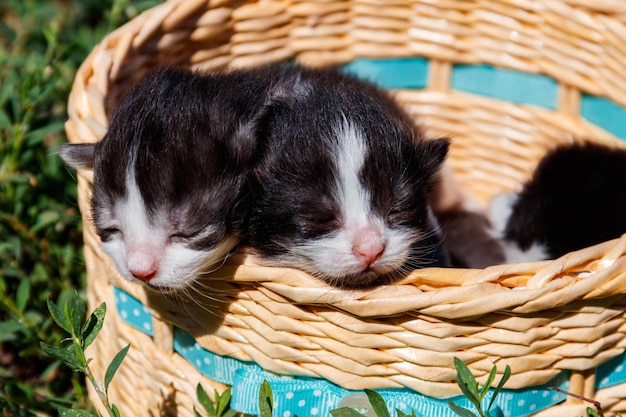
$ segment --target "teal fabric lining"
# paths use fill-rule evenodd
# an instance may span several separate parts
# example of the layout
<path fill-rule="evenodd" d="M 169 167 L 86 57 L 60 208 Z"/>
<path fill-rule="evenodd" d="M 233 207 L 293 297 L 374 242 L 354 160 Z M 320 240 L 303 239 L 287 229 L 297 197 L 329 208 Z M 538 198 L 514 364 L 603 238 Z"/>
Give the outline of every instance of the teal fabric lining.
<path fill-rule="evenodd" d="M 514 103 L 541 107 L 552 110 L 556 109 L 558 101 L 558 83 L 551 77 L 485 65 L 457 65 L 452 68 L 451 83 L 452 89 Z M 368 80 L 386 89 L 421 89 L 427 87 L 429 62 L 422 58 L 409 58 L 375 59 L 361 58 L 344 65 L 343 69 L 347 72 Z M 626 140 L 626 109 L 606 98 L 584 95 L 581 99 L 581 117 L 621 139 Z"/>
<path fill-rule="evenodd" d="M 596 373 L 596 388 L 600 389 L 614 386 L 626 382 L 626 353 L 625 353 L 614 358 L 599 366 Z"/>
<path fill-rule="evenodd" d="M 553 109 L 557 107 L 558 85 L 554 80 L 546 76 L 521 72 L 484 65 L 458 65 L 453 68 L 452 72 L 451 87 L 457 90 L 485 96 L 515 103 L 533 105 Z"/>
<path fill-rule="evenodd" d="M 581 116 L 596 125 L 622 139 L 626 140 L 626 110 L 608 99 L 604 98 L 587 95 L 583 95 L 581 99 Z"/>
<path fill-rule="evenodd" d="M 360 78 L 365 79 L 378 85 L 386 89 L 421 89 L 426 87 L 428 76 L 428 60 L 420 58 L 397 58 L 395 59 L 376 60 L 370 59 L 357 59 L 343 66 L 343 70 Z"/>

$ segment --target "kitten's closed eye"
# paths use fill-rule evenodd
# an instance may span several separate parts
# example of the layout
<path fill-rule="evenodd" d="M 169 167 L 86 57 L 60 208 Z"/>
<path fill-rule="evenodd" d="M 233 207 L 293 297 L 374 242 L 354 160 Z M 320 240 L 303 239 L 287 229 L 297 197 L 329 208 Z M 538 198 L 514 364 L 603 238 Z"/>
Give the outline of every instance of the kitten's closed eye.
<path fill-rule="evenodd" d="M 117 227 L 109 227 L 101 229 L 98 232 L 100 236 L 101 240 L 106 241 L 111 240 L 114 236 L 119 235 L 121 235 L 121 230 Z"/>
<path fill-rule="evenodd" d="M 199 231 L 191 232 L 176 232 L 169 235 L 169 239 L 171 242 L 184 244 L 192 240 L 196 237 L 201 233 L 200 229 Z"/>

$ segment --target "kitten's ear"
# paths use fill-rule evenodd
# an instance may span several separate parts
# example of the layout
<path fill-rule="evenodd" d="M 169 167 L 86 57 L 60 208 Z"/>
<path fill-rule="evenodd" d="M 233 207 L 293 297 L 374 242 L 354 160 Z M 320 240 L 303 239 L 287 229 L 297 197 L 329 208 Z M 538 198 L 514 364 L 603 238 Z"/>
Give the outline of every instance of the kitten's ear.
<path fill-rule="evenodd" d="M 427 140 L 420 144 L 422 148 L 421 153 L 422 162 L 423 166 L 429 173 L 434 174 L 439 169 L 446 157 L 449 149 L 450 144 L 449 139 L 445 138 L 437 138 L 439 139 Z"/>
<path fill-rule="evenodd" d="M 93 169 L 95 144 L 90 143 L 88 144 L 71 144 L 67 143 L 62 145 L 59 149 L 59 154 L 66 165 L 76 169 Z"/>

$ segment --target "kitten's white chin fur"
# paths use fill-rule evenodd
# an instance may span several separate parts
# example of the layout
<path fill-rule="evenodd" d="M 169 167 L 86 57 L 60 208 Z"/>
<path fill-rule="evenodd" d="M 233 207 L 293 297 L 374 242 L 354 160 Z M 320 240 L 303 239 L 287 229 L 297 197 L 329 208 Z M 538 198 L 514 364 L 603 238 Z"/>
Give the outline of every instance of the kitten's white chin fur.
<path fill-rule="evenodd" d="M 151 287 L 162 290 L 174 290 L 186 287 L 191 284 L 199 273 L 217 269 L 238 242 L 238 238 L 229 236 L 211 249 L 199 251 L 187 248 L 184 244 L 170 241 L 169 232 L 172 228 L 167 213 L 159 212 L 156 217 L 150 220 L 142 197 L 131 170 L 126 176 L 127 195 L 115 204 L 112 213 L 106 212 L 101 213 L 104 222 L 113 226 L 121 231 L 108 241 L 102 243 L 102 248 L 114 261 L 121 275 L 129 281 L 142 282 L 131 274 L 133 265 L 154 265 L 155 275 L 146 283 Z M 209 228 L 202 232 L 201 236 L 209 234 L 213 231 Z M 110 218 L 103 218 L 108 214 Z"/>
<path fill-rule="evenodd" d="M 337 279 L 350 275 L 357 275 L 369 269 L 380 275 L 391 272 L 405 263 L 409 255 L 411 242 L 415 237 L 411 230 L 389 228 L 384 220 L 372 212 L 370 192 L 364 187 L 359 177 L 364 165 L 367 152 L 366 140 L 363 132 L 344 117 L 342 124 L 335 127 L 335 133 L 339 139 L 334 152 L 337 175 L 336 189 L 343 224 L 338 230 L 326 236 L 302 244 L 290 249 L 290 254 L 304 261 L 304 265 L 295 265 L 321 277 Z M 372 235 L 377 236 L 384 248 L 379 258 L 370 265 L 354 254 L 354 247 L 363 239 L 372 239 Z"/>
<path fill-rule="evenodd" d="M 224 260 L 238 240 L 233 237 L 223 242 L 214 249 L 206 251 L 200 251 L 187 248 L 180 244 L 172 244 L 168 245 L 159 261 L 158 269 L 155 276 L 147 282 L 148 286 L 162 290 L 175 290 L 184 288 L 191 284 L 199 274 L 209 272 L 220 267 Z M 102 248 L 114 261 L 122 277 L 132 282 L 145 284 L 140 280 L 134 277 L 127 266 L 125 245 L 121 240 L 116 239 L 102 243 Z"/>
<path fill-rule="evenodd" d="M 349 230 L 341 229 L 338 232 L 326 237 L 310 241 L 292 248 L 288 254 L 278 261 L 296 267 L 304 269 L 314 275 L 331 279 L 340 279 L 345 276 L 357 275 L 369 269 L 353 252 L 352 248 L 355 238 Z M 369 266 L 370 269 L 378 275 L 389 273 L 404 265 L 408 258 L 411 246 L 406 243 L 415 240 L 409 232 L 386 229 L 382 232 L 385 240 L 385 247 L 380 257 Z"/>
<path fill-rule="evenodd" d="M 493 228 L 493 237 L 501 241 L 505 254 L 505 263 L 532 262 L 548 259 L 547 250 L 543 245 L 538 244 L 534 244 L 526 250 L 522 250 L 517 244 L 504 239 L 504 233 L 508 220 L 512 213 L 513 206 L 517 200 L 517 193 L 511 192 L 496 194 L 490 201 L 488 211 Z"/>

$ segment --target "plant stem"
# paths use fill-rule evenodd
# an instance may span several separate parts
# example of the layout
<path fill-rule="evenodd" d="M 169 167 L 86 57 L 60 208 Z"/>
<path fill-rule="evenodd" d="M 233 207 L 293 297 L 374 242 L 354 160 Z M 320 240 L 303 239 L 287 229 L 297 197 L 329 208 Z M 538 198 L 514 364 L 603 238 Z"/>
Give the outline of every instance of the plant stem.
<path fill-rule="evenodd" d="M 604 417 L 603 411 L 602 410 L 601 403 L 597 401 L 563 390 L 557 387 L 550 387 L 547 389 L 551 390 L 556 391 L 561 393 L 581 400 L 593 404 L 596 409 L 598 413 L 599 417 Z"/>
<path fill-rule="evenodd" d="M 92 385 L 98 396 L 108 412 L 111 417 L 115 417 L 112 411 L 109 403 L 107 394 L 103 391 L 96 381 L 88 365 L 86 365 L 84 371 L 85 375 Z"/>

